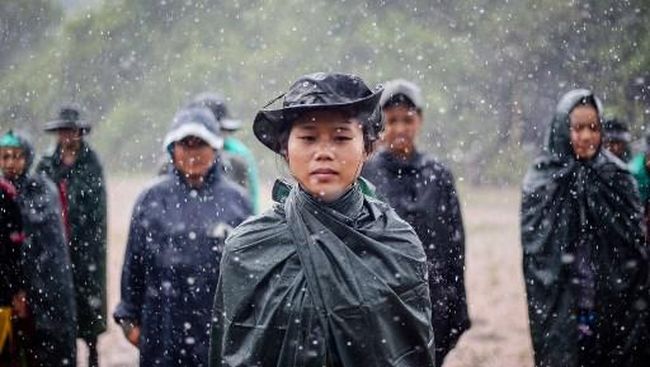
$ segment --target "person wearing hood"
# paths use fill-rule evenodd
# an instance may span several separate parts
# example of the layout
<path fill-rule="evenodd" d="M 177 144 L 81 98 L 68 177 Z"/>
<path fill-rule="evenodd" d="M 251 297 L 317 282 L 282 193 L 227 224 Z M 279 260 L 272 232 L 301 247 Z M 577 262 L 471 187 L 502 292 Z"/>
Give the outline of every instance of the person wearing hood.
<path fill-rule="evenodd" d="M 89 367 L 98 366 L 97 337 L 106 330 L 106 264 L 107 224 L 106 188 L 102 166 L 96 154 L 84 138 L 91 131 L 91 126 L 80 118 L 79 107 L 72 105 L 65 105 L 60 108 L 58 118 L 45 124 L 45 131 L 57 135 L 57 143 L 53 152 L 42 157 L 36 169 L 49 177 L 57 186 L 61 204 L 63 222 L 73 268 L 73 275 L 77 308 L 78 336 L 89 346 Z"/>
<path fill-rule="evenodd" d="M 20 303 L 25 293 L 21 264 L 21 254 L 24 237 L 21 212 L 17 202 L 17 191 L 11 182 L 0 175 L 0 367 L 15 366 L 20 359 L 20 355 L 16 341 L 16 336 L 13 318 L 13 303 Z M 4 153 L 0 147 L 0 154 Z"/>
<path fill-rule="evenodd" d="M 76 362 L 76 312 L 71 265 L 61 220 L 59 200 L 54 185 L 44 176 L 39 174 L 31 175 L 29 171 L 33 161 L 34 153 L 31 143 L 22 135 L 9 131 L 0 137 L 0 169 L 4 178 L 15 188 L 15 201 L 19 207 L 24 235 L 20 249 L 20 271 L 21 281 L 13 286 L 20 290 L 13 300 L 13 311 L 17 318 L 17 329 L 14 335 L 21 350 L 22 362 L 28 366 L 74 366 Z"/>
<path fill-rule="evenodd" d="M 115 321 L 123 327 L 126 338 L 140 350 L 140 366 L 207 366 L 212 305 L 219 272 L 219 264 L 225 240 L 231 230 L 251 214 L 251 206 L 240 187 L 223 177 L 216 162 L 223 143 L 216 120 L 210 111 L 204 108 L 186 108 L 177 113 L 164 140 L 164 146 L 173 164 L 173 173 L 161 176 L 141 193 L 135 205 L 131 220 L 121 282 L 121 300 L 114 314 Z"/>
<path fill-rule="evenodd" d="M 338 73 L 315 73 L 300 77 L 284 95 L 283 106 L 278 109 L 265 108 L 258 112 L 253 124 L 254 135 L 267 147 L 286 161 L 295 183 L 277 181 L 273 190 L 274 207 L 240 225 L 226 241 L 215 300 L 210 359 L 211 366 L 330 366 L 341 367 L 364 366 L 411 366 L 425 367 L 434 365 L 433 333 L 430 322 L 431 304 L 427 283 L 426 256 L 414 230 L 386 204 L 371 197 L 371 187 L 360 178 L 361 170 L 383 125 L 380 110 L 376 107 L 382 90 L 371 91 L 358 76 Z"/>
<path fill-rule="evenodd" d="M 380 149 L 364 167 L 362 175 L 376 186 L 378 194 L 388 202 L 403 219 L 413 227 L 422 243 L 426 254 L 429 276 L 429 288 L 432 301 L 432 320 L 435 336 L 437 363 L 441 365 L 449 351 L 453 348 L 462 334 L 470 327 L 464 282 L 465 254 L 464 247 L 465 237 L 459 201 L 452 174 L 449 169 L 432 157 L 419 151 L 414 144 L 422 125 L 424 104 L 420 89 L 409 81 L 398 79 L 387 82 L 380 102 L 386 121 Z"/>
<path fill-rule="evenodd" d="M 631 135 L 628 126 L 625 122 L 617 118 L 608 118 L 603 125 L 603 147 L 627 164 L 632 158 L 630 149 Z"/>
<path fill-rule="evenodd" d="M 523 266 L 528 303 L 530 327 L 536 366 L 646 366 L 649 359 L 648 318 L 648 260 L 642 231 L 642 211 L 633 179 L 623 163 L 602 147 L 601 103 L 590 90 L 579 89 L 568 92 L 560 100 L 546 136 L 545 147 L 524 178 L 521 217 L 521 238 L 523 249 Z"/>
<path fill-rule="evenodd" d="M 211 110 L 220 127 L 221 132 L 224 137 L 223 148 L 220 161 L 227 176 L 247 190 L 255 213 L 259 212 L 259 183 L 257 163 L 250 149 L 240 140 L 235 137 L 233 134 L 241 128 L 241 121 L 231 117 L 225 100 L 220 94 L 207 92 L 196 95 L 189 105 L 189 107 L 204 107 Z"/>

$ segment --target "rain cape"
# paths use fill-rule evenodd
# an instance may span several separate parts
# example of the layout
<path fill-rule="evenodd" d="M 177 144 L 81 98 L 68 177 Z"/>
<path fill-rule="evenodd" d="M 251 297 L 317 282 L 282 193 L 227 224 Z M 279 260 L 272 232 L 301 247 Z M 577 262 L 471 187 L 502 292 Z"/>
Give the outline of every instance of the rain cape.
<path fill-rule="evenodd" d="M 528 302 L 530 325 L 536 366 L 577 366 L 579 362 L 588 365 L 631 366 L 639 364 L 644 355 L 643 347 L 647 347 L 648 267 L 642 228 L 642 213 L 636 188 L 631 175 L 620 161 L 602 148 L 591 160 L 583 161 L 575 159 L 570 142 L 569 114 L 582 98 L 592 96 L 588 90 L 575 90 L 565 95 L 559 103 L 546 139 L 546 148 L 534 163 L 524 179 L 521 218 L 521 237 L 523 248 L 523 264 Z M 580 290 L 575 269 L 578 252 L 590 257 L 595 286 L 594 309 L 596 320 L 594 342 L 598 352 L 589 357 L 590 361 L 578 360 L 578 334 L 576 317 Z"/>
<path fill-rule="evenodd" d="M 434 356 L 426 260 L 423 249 L 413 229 L 385 204 L 364 195 L 359 184 L 331 204 L 320 202 L 298 187 L 278 182 L 274 188 L 274 209 L 245 222 L 236 229 L 226 242 L 216 296 L 211 351 L 211 366 L 434 366 Z"/>

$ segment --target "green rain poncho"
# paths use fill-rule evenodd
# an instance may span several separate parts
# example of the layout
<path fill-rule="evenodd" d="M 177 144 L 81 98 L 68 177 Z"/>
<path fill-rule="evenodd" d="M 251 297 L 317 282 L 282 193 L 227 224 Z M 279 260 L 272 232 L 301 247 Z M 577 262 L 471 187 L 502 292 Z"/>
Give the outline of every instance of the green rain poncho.
<path fill-rule="evenodd" d="M 524 179 L 521 219 L 521 236 L 523 248 L 523 264 L 527 294 L 531 332 L 536 366 L 631 366 L 642 365 L 648 343 L 646 322 L 648 302 L 648 262 L 643 244 L 642 217 L 638 194 L 631 176 L 623 164 L 602 148 L 590 161 L 576 161 L 570 142 L 569 112 L 585 98 L 594 98 L 589 90 L 575 90 L 566 94 L 559 103 L 547 136 L 545 149 L 536 160 Z M 582 293 L 580 273 L 586 269 L 593 277 L 593 312 L 596 316 L 593 355 L 580 357 L 577 319 Z M 577 264 L 584 259 L 590 259 L 585 267 Z"/>
<path fill-rule="evenodd" d="M 397 216 L 387 205 L 366 196 L 357 185 L 337 201 L 327 204 L 318 201 L 299 188 L 276 183 L 274 198 L 277 203 L 274 209 L 241 224 L 227 241 L 221 264 L 221 273 L 216 295 L 211 353 L 211 366 L 347 366 L 433 366 L 433 334 L 430 321 L 431 305 L 428 292 L 426 258 L 419 240 L 411 227 Z"/>

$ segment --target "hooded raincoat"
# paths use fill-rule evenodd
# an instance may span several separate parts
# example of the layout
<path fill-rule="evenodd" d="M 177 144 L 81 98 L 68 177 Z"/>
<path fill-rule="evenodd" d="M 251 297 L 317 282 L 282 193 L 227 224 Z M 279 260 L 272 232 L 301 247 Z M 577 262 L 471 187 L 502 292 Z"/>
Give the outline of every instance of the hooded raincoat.
<path fill-rule="evenodd" d="M 435 337 L 437 361 L 441 363 L 446 355 L 455 345 L 462 333 L 469 328 L 470 322 L 468 314 L 464 281 L 464 230 L 460 207 L 452 174 L 447 168 L 431 157 L 416 151 L 409 160 L 405 161 L 399 159 L 386 150 L 382 150 L 365 164 L 362 175 L 376 186 L 377 193 L 393 207 L 399 216 L 412 226 L 420 239 L 427 257 L 429 277 L 429 286 L 432 302 L 432 320 Z"/>
<path fill-rule="evenodd" d="M 302 189 L 278 182 L 274 188 L 275 208 L 241 224 L 228 239 L 221 264 L 222 270 L 216 295 L 212 335 L 211 366 L 434 366 L 433 332 L 430 325 L 431 305 L 427 282 L 426 256 L 413 229 L 385 204 L 364 195 L 358 184 L 335 202 L 325 204 L 313 198 Z"/>
<path fill-rule="evenodd" d="M 40 174 L 32 175 L 25 173 L 12 182 L 18 193 L 16 200 L 22 214 L 23 229 L 26 237 L 21 247 L 21 264 L 23 280 L 20 288 L 25 290 L 29 309 L 35 323 L 35 331 L 26 347 L 27 359 L 32 364 L 39 366 L 52 366 L 75 365 L 76 357 L 76 313 L 71 264 L 67 247 L 65 243 L 58 196 L 56 189 L 50 180 Z M 29 171 L 34 155 L 32 146 L 26 139 L 18 135 L 23 149 L 27 157 L 25 172 Z"/>
<path fill-rule="evenodd" d="M 82 142 L 76 161 L 70 168 L 63 164 L 58 145 L 52 154 L 42 158 L 37 167 L 37 171 L 45 173 L 58 187 L 63 209 L 64 226 L 73 266 L 73 274 L 77 308 L 78 336 L 90 341 L 106 330 L 106 266 L 107 214 L 105 182 L 102 167 L 95 153 L 86 142 Z"/>
<path fill-rule="evenodd" d="M 524 179 L 521 218 L 521 237 L 523 248 L 523 264 L 535 361 L 536 366 L 636 366 L 647 365 L 648 330 L 647 319 L 648 297 L 648 261 L 644 245 L 639 198 L 632 177 L 622 163 L 610 153 L 601 148 L 591 160 L 576 160 L 570 141 L 570 112 L 583 99 L 593 97 L 589 90 L 575 90 L 566 94 L 559 102 L 547 136 L 545 149 L 536 160 Z M 595 318 L 592 322 L 594 335 L 587 337 L 578 332 L 578 316 L 582 307 L 590 307 Z M 589 338 L 590 354 L 581 353 L 578 348 L 585 342 Z"/>
<path fill-rule="evenodd" d="M 197 189 L 190 187 L 183 176 L 175 169 L 172 174 L 162 176 L 140 195 L 135 205 L 131 221 L 121 283 L 121 300 L 114 314 L 117 322 L 129 321 L 141 327 L 140 346 L 140 366 L 207 366 L 208 358 L 212 305 L 219 272 L 219 264 L 225 239 L 231 230 L 251 214 L 250 204 L 238 186 L 223 178 L 215 163 L 205 178 L 204 185 Z"/>

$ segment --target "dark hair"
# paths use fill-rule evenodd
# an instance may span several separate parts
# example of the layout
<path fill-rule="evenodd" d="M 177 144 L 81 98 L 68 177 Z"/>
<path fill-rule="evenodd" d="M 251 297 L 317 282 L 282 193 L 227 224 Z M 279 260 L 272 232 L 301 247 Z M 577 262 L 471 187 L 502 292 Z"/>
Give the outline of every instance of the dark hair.
<path fill-rule="evenodd" d="M 580 99 L 573 107 L 570 112 L 572 112 L 576 107 L 583 106 L 590 106 L 594 108 L 598 113 L 600 113 L 599 109 L 598 104 L 594 96 L 595 95 L 589 95 Z"/>
<path fill-rule="evenodd" d="M 415 110 L 419 114 L 421 114 L 421 109 L 417 107 L 413 101 L 409 97 L 401 93 L 393 95 L 382 105 L 382 109 L 386 109 L 394 107 L 403 106 L 407 108 Z"/>

